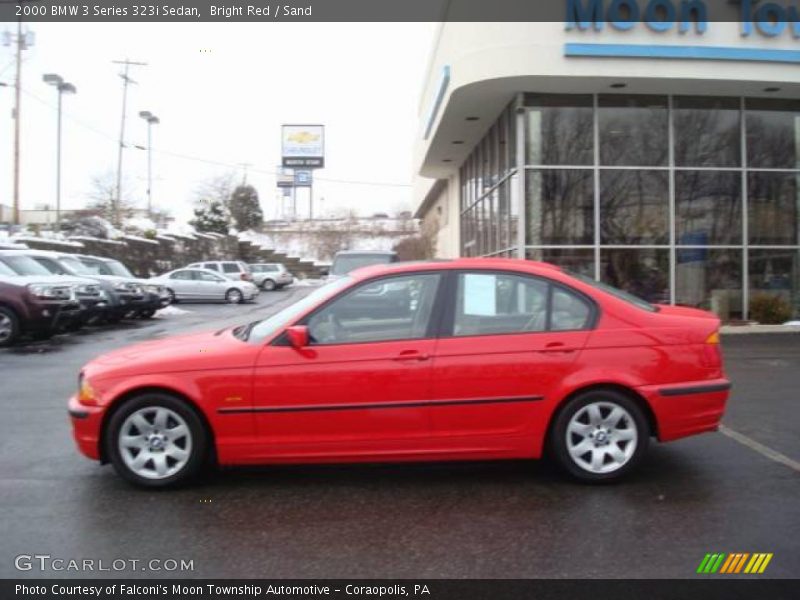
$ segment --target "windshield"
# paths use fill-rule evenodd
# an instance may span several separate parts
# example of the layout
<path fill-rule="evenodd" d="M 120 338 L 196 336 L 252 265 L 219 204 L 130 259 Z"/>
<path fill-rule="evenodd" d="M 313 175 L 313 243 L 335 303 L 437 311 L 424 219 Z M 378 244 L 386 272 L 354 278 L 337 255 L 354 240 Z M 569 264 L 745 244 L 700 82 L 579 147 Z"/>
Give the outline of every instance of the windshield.
<path fill-rule="evenodd" d="M 3 262 L 15 272 L 19 275 L 51 275 L 51 273 L 43 266 L 28 256 L 20 255 L 18 256 L 4 256 L 0 257 L 0 262 Z"/>
<path fill-rule="evenodd" d="M 571 276 L 583 282 L 612 295 L 624 301 L 634 305 L 641 309 L 651 312 L 657 312 L 657 307 L 642 299 L 630 293 L 602 282 L 597 281 L 587 276 L 572 272 L 569 272 Z"/>
<path fill-rule="evenodd" d="M 92 270 L 79 260 L 71 257 L 59 257 L 58 262 L 63 266 L 74 273 L 82 275 L 87 275 L 96 274 L 96 272 Z"/>
<path fill-rule="evenodd" d="M 256 342 L 261 342 L 292 323 L 303 314 L 351 283 L 352 278 L 346 277 L 334 281 L 319 288 L 301 300 L 266 319 L 251 324 L 250 333 L 246 339 Z"/>
<path fill-rule="evenodd" d="M 17 275 L 12 269 L 7 266 L 2 262 L 0 262 L 0 275 L 10 276 L 14 276 Z"/>
<path fill-rule="evenodd" d="M 336 275 L 344 275 L 359 268 L 372 265 L 385 264 L 392 262 L 393 255 L 388 254 L 359 254 L 355 255 L 344 255 L 336 257 L 330 273 Z"/>
<path fill-rule="evenodd" d="M 115 260 L 111 260 L 106 262 L 106 263 L 113 275 L 125 277 L 134 277 L 127 267 L 120 262 Z"/>
<path fill-rule="evenodd" d="M 80 259 L 82 263 L 91 274 L 113 275 L 111 270 L 106 263 L 98 260 L 90 259 Z"/>

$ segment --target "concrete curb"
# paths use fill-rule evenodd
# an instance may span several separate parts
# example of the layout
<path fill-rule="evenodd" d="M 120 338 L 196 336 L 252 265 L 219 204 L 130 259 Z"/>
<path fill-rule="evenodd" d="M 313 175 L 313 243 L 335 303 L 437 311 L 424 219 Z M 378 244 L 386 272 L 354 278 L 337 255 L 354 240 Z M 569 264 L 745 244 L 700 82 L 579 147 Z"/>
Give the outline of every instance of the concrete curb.
<path fill-rule="evenodd" d="M 720 330 L 721 334 L 725 335 L 752 334 L 763 334 L 768 333 L 785 334 L 800 333 L 800 326 L 776 325 L 751 325 L 729 326 L 722 326 Z"/>

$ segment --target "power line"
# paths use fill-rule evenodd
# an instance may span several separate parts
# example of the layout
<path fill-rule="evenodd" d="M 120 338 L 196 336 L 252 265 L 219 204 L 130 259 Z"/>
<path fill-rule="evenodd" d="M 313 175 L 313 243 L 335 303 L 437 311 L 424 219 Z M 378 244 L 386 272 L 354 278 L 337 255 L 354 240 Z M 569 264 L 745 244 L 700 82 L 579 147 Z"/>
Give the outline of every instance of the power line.
<path fill-rule="evenodd" d="M 153 148 L 154 153 L 179 159 L 226 168 L 233 170 L 241 170 L 244 163 L 235 163 L 185 154 L 164 149 Z M 328 183 L 378 187 L 401 188 L 410 188 L 412 184 L 393 182 L 383 182 L 320 177 L 315 177 L 319 181 L 324 181 Z M 66 112 L 63 113 L 66 118 L 76 124 L 114 143 L 118 141 L 113 135 L 83 121 Z M 254 168 L 249 162 L 247 172 L 275 176 L 280 175 L 275 169 Z M 47 101 L 40 98 L 28 90 L 22 89 L 23 93 L 33 98 L 42 104 L 54 110 L 57 108 Z"/>

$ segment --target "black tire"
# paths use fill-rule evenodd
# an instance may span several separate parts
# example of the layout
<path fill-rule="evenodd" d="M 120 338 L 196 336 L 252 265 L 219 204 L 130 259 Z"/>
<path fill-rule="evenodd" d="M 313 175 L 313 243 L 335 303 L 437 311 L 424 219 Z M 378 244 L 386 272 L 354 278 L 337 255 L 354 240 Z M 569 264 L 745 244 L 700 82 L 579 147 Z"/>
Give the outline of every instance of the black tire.
<path fill-rule="evenodd" d="M 129 399 L 112 415 L 105 428 L 104 435 L 105 454 L 118 474 L 127 481 L 137 486 L 148 488 L 165 488 L 184 484 L 195 478 L 203 466 L 207 463 L 209 455 L 209 438 L 201 419 L 194 409 L 181 400 L 168 394 L 156 392 L 149 392 Z M 118 442 L 121 429 L 127 418 L 135 412 L 151 408 L 155 409 L 161 407 L 177 413 L 185 422 L 191 435 L 191 450 L 185 464 L 179 471 L 162 478 L 149 478 L 138 474 L 128 466 L 123 458 Z"/>
<path fill-rule="evenodd" d="M 235 288 L 231 288 L 226 291 L 225 299 L 227 303 L 234 304 L 241 304 L 245 301 L 243 293 L 239 290 Z"/>
<path fill-rule="evenodd" d="M 109 315 L 105 317 L 105 322 L 112 325 L 120 323 L 124 319 L 124 314 L 118 312 Z"/>
<path fill-rule="evenodd" d="M 612 390 L 590 390 L 574 397 L 561 409 L 552 424 L 549 434 L 549 449 L 560 466 L 571 476 L 585 483 L 600 483 L 616 481 L 626 476 L 638 466 L 646 452 L 650 435 L 650 429 L 646 418 L 638 404 L 625 394 Z M 598 429 L 592 429 L 591 440 L 586 437 L 582 440 L 580 434 L 570 434 L 570 443 L 575 444 L 584 441 L 590 444 L 583 457 L 575 459 L 568 448 L 567 428 L 572 420 L 584 409 L 593 404 L 600 407 L 601 415 L 607 418 L 610 414 L 609 407 L 617 406 L 626 413 L 617 424 L 624 427 L 614 428 L 613 433 L 604 435 L 598 450 L 604 454 L 601 469 L 613 469 L 606 472 L 593 472 L 591 466 L 581 464 L 584 460 L 588 462 L 598 445 Z M 611 450 L 627 453 L 629 443 L 614 437 L 625 431 L 627 436 L 632 428 L 636 435 L 634 448 L 625 462 L 616 468 L 612 463 L 616 462 L 610 455 Z M 604 447 L 609 449 L 609 454 L 605 455 Z M 592 428 L 587 420 L 586 427 Z M 609 410 L 604 415 L 602 410 Z"/>
<path fill-rule="evenodd" d="M 40 329 L 32 331 L 30 335 L 31 338 L 36 341 L 45 341 L 51 339 L 55 335 L 55 331 L 51 328 L 45 329 Z"/>
<path fill-rule="evenodd" d="M 167 291 L 169 297 L 170 303 L 171 304 L 176 304 L 178 301 L 175 294 L 173 290 L 168 288 Z"/>
<path fill-rule="evenodd" d="M 2 325 L 2 329 L 0 329 L 0 347 L 5 347 L 13 345 L 19 337 L 20 331 L 19 320 L 16 314 L 12 309 L 0 305 L 0 325 Z"/>
<path fill-rule="evenodd" d="M 275 281 L 271 279 L 267 278 L 266 278 L 262 281 L 261 285 L 261 289 L 265 291 L 272 291 L 276 289 L 277 289 L 277 287 Z"/>
<path fill-rule="evenodd" d="M 148 309 L 146 310 L 140 311 L 138 317 L 144 319 L 149 319 L 153 317 L 155 315 L 156 311 L 155 309 Z"/>

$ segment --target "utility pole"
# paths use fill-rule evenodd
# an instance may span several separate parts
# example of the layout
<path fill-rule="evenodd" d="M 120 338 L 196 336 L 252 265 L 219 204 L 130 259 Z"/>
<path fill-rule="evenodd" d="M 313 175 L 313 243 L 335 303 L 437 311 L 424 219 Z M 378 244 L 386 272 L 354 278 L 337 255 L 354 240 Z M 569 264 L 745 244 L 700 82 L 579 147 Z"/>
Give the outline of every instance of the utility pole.
<path fill-rule="evenodd" d="M 120 209 L 122 194 L 122 170 L 124 143 L 125 126 L 127 102 L 127 92 L 129 83 L 137 83 L 128 76 L 130 66 L 146 66 L 148 63 L 131 61 L 126 58 L 124 61 L 111 61 L 115 64 L 124 65 L 124 72 L 119 74 L 123 81 L 122 111 L 118 153 L 117 175 L 116 188 L 116 196 L 114 200 L 112 212 L 115 226 L 121 225 L 120 213 Z"/>
<path fill-rule="evenodd" d="M 247 184 L 247 175 L 248 167 L 253 165 L 250 163 L 239 163 L 238 166 L 240 166 L 243 170 L 242 186 Z"/>
<path fill-rule="evenodd" d="M 33 37 L 31 32 L 27 32 L 23 35 L 21 18 L 18 22 L 16 37 L 6 32 L 5 37 L 5 45 L 10 45 L 13 38 L 15 46 L 15 63 L 16 67 L 15 82 L 15 105 L 13 111 L 13 117 L 15 122 L 14 129 L 13 164 L 13 224 L 20 225 L 20 200 L 19 196 L 20 188 L 20 138 L 21 108 L 22 51 L 33 45 Z"/>

